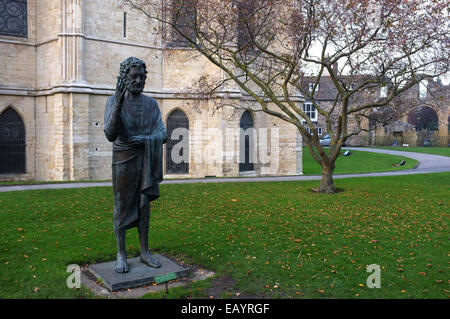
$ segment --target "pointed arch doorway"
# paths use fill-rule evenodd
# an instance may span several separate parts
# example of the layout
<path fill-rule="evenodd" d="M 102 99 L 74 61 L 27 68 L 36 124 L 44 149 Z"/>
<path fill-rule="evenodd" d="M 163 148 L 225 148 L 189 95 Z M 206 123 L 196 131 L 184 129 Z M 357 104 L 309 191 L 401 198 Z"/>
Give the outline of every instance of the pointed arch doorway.
<path fill-rule="evenodd" d="M 25 127 L 24 123 L 21 117 L 12 107 L 9 107 L 0 114 L 0 174 L 15 174 L 26 173 L 26 158 Z"/>
<path fill-rule="evenodd" d="M 189 120 L 185 113 L 181 109 L 176 109 L 168 115 L 167 124 L 167 129 L 168 139 L 166 145 L 166 174 L 189 174 Z M 171 135 L 175 132 L 174 136 Z"/>
<path fill-rule="evenodd" d="M 239 172 L 249 172 L 254 171 L 253 142 L 253 119 L 249 111 L 245 111 L 242 115 L 240 121 L 240 135 L 239 158 Z"/>

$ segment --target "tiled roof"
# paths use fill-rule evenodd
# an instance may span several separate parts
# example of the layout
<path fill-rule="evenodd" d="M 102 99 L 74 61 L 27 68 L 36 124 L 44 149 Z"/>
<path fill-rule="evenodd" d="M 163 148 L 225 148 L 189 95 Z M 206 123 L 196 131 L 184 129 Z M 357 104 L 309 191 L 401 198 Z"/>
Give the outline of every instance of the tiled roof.
<path fill-rule="evenodd" d="M 315 92 L 315 99 L 325 101 L 334 101 L 336 97 L 338 92 L 330 76 L 321 76 L 319 83 L 319 87 L 317 92 Z M 367 79 L 369 77 L 368 75 L 348 76 L 344 75 L 339 76 L 339 80 L 345 83 L 356 85 L 362 81 Z M 318 77 L 311 76 L 307 77 L 304 77 L 303 82 L 302 88 L 308 92 L 308 87 L 310 83 L 315 83 Z"/>

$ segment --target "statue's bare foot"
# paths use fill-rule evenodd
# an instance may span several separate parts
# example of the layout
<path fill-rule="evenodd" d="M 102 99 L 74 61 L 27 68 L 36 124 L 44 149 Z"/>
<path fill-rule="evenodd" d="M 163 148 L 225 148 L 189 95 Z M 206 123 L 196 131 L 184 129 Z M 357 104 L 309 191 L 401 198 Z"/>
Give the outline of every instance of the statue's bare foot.
<path fill-rule="evenodd" d="M 145 252 L 147 253 L 141 253 L 140 257 L 140 261 L 143 263 L 147 264 L 150 267 L 157 268 L 161 267 L 161 264 L 150 255 L 149 252 Z"/>
<path fill-rule="evenodd" d="M 125 273 L 129 271 L 127 261 L 125 256 L 121 254 L 118 254 L 114 269 L 117 273 Z"/>

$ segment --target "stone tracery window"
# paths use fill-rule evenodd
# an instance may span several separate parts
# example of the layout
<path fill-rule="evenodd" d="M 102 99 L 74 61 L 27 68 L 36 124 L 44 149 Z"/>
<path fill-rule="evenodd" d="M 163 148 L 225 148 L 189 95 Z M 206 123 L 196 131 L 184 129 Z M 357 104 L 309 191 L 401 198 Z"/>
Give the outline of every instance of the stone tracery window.
<path fill-rule="evenodd" d="M 4 35 L 22 37 L 27 37 L 27 0 L 0 0 L 0 35 Z"/>
<path fill-rule="evenodd" d="M 196 1 L 190 0 L 172 0 L 172 21 L 183 34 L 186 35 L 194 42 L 196 41 L 195 27 L 197 16 L 197 10 Z M 172 42 L 168 44 L 171 46 L 190 46 L 189 41 L 176 31 L 173 28 L 172 33 Z"/>
<path fill-rule="evenodd" d="M 242 49 L 246 48 L 246 51 L 252 51 L 255 49 L 251 37 L 251 33 L 255 33 L 256 26 L 254 14 L 255 9 L 255 5 L 254 1 L 242 0 L 235 0 L 235 4 L 237 8 L 238 13 L 237 22 L 237 44 L 238 48 Z"/>

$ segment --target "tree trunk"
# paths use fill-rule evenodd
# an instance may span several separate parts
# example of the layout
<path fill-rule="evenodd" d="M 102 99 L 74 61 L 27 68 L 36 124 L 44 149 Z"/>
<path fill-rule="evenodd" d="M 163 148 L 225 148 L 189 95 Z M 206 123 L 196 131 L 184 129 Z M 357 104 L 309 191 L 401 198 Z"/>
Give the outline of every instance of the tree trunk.
<path fill-rule="evenodd" d="M 322 193 L 336 193 L 337 191 L 333 181 L 333 177 L 334 165 L 330 164 L 323 164 L 322 169 L 322 177 L 321 184 L 319 190 Z"/>

